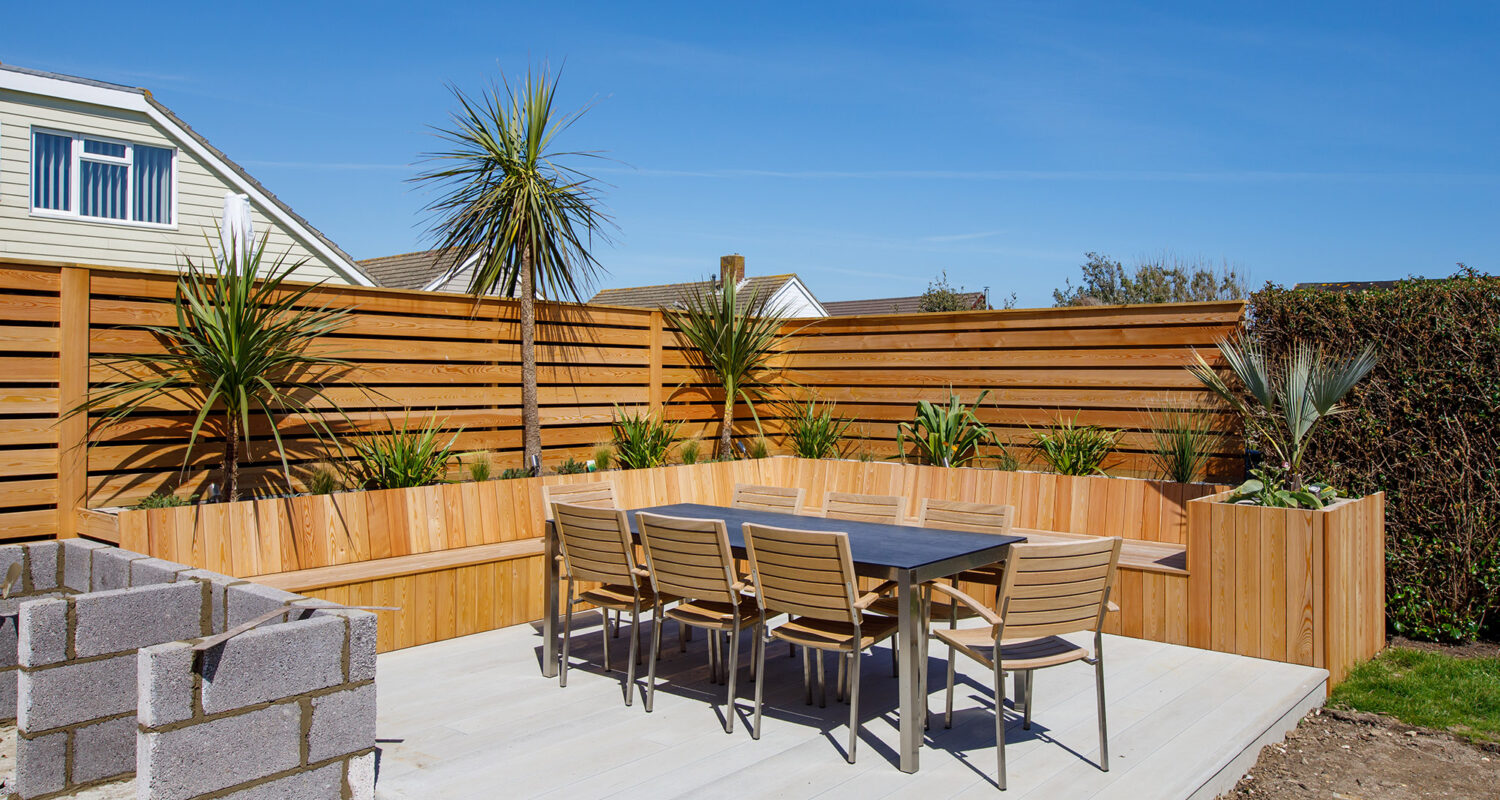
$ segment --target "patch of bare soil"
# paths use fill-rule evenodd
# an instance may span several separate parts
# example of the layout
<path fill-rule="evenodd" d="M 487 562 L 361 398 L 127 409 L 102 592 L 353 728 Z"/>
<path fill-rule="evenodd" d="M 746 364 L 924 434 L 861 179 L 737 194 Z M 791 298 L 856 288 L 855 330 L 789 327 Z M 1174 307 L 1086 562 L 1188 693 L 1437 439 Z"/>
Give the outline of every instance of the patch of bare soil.
<path fill-rule="evenodd" d="M 1443 732 L 1413 727 L 1385 716 L 1321 708 L 1308 715 L 1283 743 L 1264 747 L 1253 770 L 1219 800 L 1305 800 L 1405 800 L 1419 798 L 1500 798 L 1500 746 L 1469 744 Z"/>
<path fill-rule="evenodd" d="M 1441 653 L 1462 658 L 1488 657 L 1493 658 L 1500 657 L 1500 642 L 1477 641 L 1459 645 L 1438 643 L 1409 639 L 1397 636 L 1389 638 L 1389 646 Z"/>

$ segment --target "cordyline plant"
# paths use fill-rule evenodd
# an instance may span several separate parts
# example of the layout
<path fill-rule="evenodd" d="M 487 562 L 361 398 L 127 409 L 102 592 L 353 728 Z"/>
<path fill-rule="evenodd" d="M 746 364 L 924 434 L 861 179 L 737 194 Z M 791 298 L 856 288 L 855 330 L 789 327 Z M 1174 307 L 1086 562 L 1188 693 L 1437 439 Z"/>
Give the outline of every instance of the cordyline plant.
<path fill-rule="evenodd" d="M 239 466 L 253 417 L 263 419 L 275 443 L 289 491 L 293 491 L 291 470 L 278 422 L 289 417 L 301 417 L 325 446 L 335 439 L 317 404 L 337 407 L 324 396 L 328 384 L 351 368 L 348 361 L 309 349 L 321 337 L 335 333 L 347 320 L 347 310 L 316 305 L 313 294 L 322 284 L 290 287 L 284 284 L 307 260 L 290 261 L 287 253 L 268 263 L 265 252 L 268 236 L 263 236 L 257 245 L 226 254 L 209 242 L 213 268 L 207 271 L 189 258 L 178 280 L 173 301 L 176 325 L 144 327 L 156 341 L 160 352 L 136 353 L 100 359 L 100 364 L 119 378 L 99 388 L 67 414 L 98 412 L 89 425 L 90 440 L 139 412 L 184 405 L 195 414 L 181 469 L 185 473 L 206 424 L 215 417 L 223 439 L 225 499 L 232 502 L 240 497 Z"/>
<path fill-rule="evenodd" d="M 1054 428 L 1038 432 L 1033 432 L 1032 443 L 1036 457 L 1057 474 L 1071 476 L 1104 475 L 1103 463 L 1115 448 L 1121 433 L 1117 430 L 1108 430 L 1092 425 L 1078 425 L 1076 417 L 1072 419 L 1060 419 Z"/>
<path fill-rule="evenodd" d="M 1327 354 L 1321 346 L 1298 341 L 1287 355 L 1269 355 L 1257 339 L 1244 336 L 1233 339 L 1219 339 L 1216 343 L 1243 394 L 1228 383 L 1223 375 L 1196 351 L 1196 363 L 1188 366 L 1189 371 L 1243 417 L 1248 431 L 1273 451 L 1285 472 L 1286 489 L 1293 493 L 1302 490 L 1305 482 L 1303 459 L 1313 431 L 1321 420 L 1344 412 L 1338 402 L 1377 365 L 1375 348 L 1368 344 L 1350 355 Z"/>
<path fill-rule="evenodd" d="M 957 394 L 950 393 L 947 404 L 940 406 L 924 400 L 918 402 L 915 418 L 910 422 L 898 423 L 898 447 L 902 460 L 906 457 L 906 438 L 912 439 L 919 458 L 932 465 L 948 467 L 964 466 L 979 457 L 981 445 L 999 445 L 993 432 L 977 418 L 974 412 L 988 394 L 988 389 L 980 392 L 972 407 L 964 404 Z"/>
<path fill-rule="evenodd" d="M 781 309 L 769 307 L 769 295 L 755 290 L 742 303 L 733 281 L 727 281 L 719 288 L 701 285 L 685 293 L 681 300 L 681 309 L 663 308 L 664 317 L 693 348 L 687 352 L 691 361 L 708 382 L 716 383 L 723 393 L 718 457 L 732 457 L 732 431 L 737 403 L 743 402 L 753 417 L 758 433 L 764 434 L 754 403 L 766 400 L 771 377 L 777 372 L 773 362 L 785 339 L 783 328 L 788 317 Z"/>
<path fill-rule="evenodd" d="M 387 418 L 388 431 L 384 434 L 349 440 L 354 456 L 350 470 L 355 484 L 366 489 L 390 489 L 426 486 L 446 480 L 448 462 L 455 457 L 454 447 L 462 431 L 455 431 L 445 444 L 439 440 L 444 424 L 434 416 L 419 428 L 411 427 L 409 410 L 398 424 Z"/>
<path fill-rule="evenodd" d="M 677 433 L 678 425 L 667 421 L 658 414 L 645 411 L 622 410 L 616 406 L 611 424 L 611 429 L 616 459 L 622 469 L 645 469 L 664 465 Z"/>

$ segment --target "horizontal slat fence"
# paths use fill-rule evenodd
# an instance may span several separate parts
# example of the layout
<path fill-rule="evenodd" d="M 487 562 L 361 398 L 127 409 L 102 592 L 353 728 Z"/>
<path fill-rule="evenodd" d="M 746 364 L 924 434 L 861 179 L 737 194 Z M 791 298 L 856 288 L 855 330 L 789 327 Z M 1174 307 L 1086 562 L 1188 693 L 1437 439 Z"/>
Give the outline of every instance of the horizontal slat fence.
<path fill-rule="evenodd" d="M 1212 355 L 1213 337 L 1233 330 L 1243 310 L 1239 302 L 1119 308 L 1052 309 L 847 318 L 789 322 L 781 394 L 796 398 L 812 390 L 857 421 L 851 451 L 882 459 L 895 454 L 896 422 L 910 418 L 917 398 L 941 401 L 951 386 L 971 402 L 983 387 L 993 390 L 978 413 L 1008 440 L 1019 441 L 1061 417 L 1126 429 L 1121 451 L 1108 467 L 1116 475 L 1148 474 L 1144 408 L 1197 402 L 1205 396 L 1181 369 L 1195 347 Z M 221 442 L 214 430 L 206 431 L 183 471 L 191 415 L 185 406 L 164 401 L 85 446 L 83 417 L 59 418 L 94 388 L 119 376 L 105 364 L 114 355 L 149 351 L 156 346 L 145 325 L 172 324 L 172 273 L 87 266 L 0 262 L 0 335 L 5 343 L 0 358 L 0 539 L 73 535 L 77 524 L 72 508 L 129 505 L 157 489 L 193 495 L 220 481 Z M 456 437 L 458 451 L 488 451 L 496 471 L 520 465 L 519 340 L 514 302 L 458 295 L 332 286 L 319 289 L 316 301 L 351 310 L 348 326 L 318 346 L 355 364 L 328 389 L 339 410 L 330 423 L 350 436 L 378 432 L 407 413 L 417 426 L 436 416 Z M 718 432 L 719 403 L 657 310 L 542 303 L 539 308 L 539 388 L 545 464 L 591 457 L 595 443 L 607 441 L 614 407 L 659 407 L 681 424 L 681 436 L 714 439 Z M 270 429 L 254 420 L 241 477 L 252 493 L 281 492 L 285 486 Z M 297 481 L 313 463 L 330 458 L 305 419 L 284 418 L 278 422 Z M 783 426 L 774 407 L 761 408 L 774 447 Z M 1239 466 L 1226 439 L 1225 457 L 1215 462 L 1216 476 L 1231 474 Z M 743 407 L 734 434 L 743 443 L 756 433 Z"/>

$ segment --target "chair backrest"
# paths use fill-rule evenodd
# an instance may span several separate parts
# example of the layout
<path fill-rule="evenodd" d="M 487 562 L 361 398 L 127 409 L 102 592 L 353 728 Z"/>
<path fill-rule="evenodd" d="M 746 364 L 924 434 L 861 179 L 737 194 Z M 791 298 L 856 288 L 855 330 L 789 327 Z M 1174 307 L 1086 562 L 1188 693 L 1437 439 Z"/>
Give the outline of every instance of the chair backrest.
<path fill-rule="evenodd" d="M 551 507 L 566 570 L 570 579 L 632 586 L 636 586 L 635 553 L 626 515 L 623 510 L 582 506 L 554 502 Z"/>
<path fill-rule="evenodd" d="M 802 488 L 790 488 L 743 484 L 735 484 L 732 504 L 734 508 L 795 514 L 803 513 L 807 491 Z"/>
<path fill-rule="evenodd" d="M 856 577 L 846 534 L 839 532 L 802 531 L 745 523 L 743 529 L 757 595 L 767 613 L 777 612 L 820 619 L 857 623 L 861 617 L 855 606 Z"/>
<path fill-rule="evenodd" d="M 596 508 L 618 508 L 613 480 L 582 483 L 542 486 L 542 497 L 547 519 L 553 519 L 552 509 L 553 503 L 565 503 L 569 505 Z"/>
<path fill-rule="evenodd" d="M 839 492 L 828 492 L 825 497 L 824 509 L 826 518 L 886 524 L 903 524 L 905 499 L 897 496 L 869 495 Z"/>
<path fill-rule="evenodd" d="M 1011 533 L 1015 511 L 1013 506 L 941 500 L 923 498 L 919 506 L 917 525 L 923 527 L 1007 535 Z"/>
<path fill-rule="evenodd" d="M 1016 544 L 1011 547 L 997 595 L 996 609 L 1003 619 L 1002 639 L 1014 639 L 1049 636 L 1084 631 L 1096 631 L 1102 622 L 1108 599 L 1114 583 L 1122 542 L 1119 537 L 1101 538 L 1096 541 L 1053 544 Z"/>
<path fill-rule="evenodd" d="M 638 511 L 637 522 L 653 583 L 658 591 L 692 600 L 737 604 L 739 592 L 735 588 L 735 559 L 729 541 L 725 524 L 722 520 L 673 517 Z"/>

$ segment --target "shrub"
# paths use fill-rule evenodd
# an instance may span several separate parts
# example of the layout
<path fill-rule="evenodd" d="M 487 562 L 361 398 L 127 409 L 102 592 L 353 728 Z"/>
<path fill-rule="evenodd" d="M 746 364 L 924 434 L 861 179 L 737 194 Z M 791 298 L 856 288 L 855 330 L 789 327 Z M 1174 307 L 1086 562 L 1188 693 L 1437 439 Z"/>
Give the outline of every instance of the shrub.
<path fill-rule="evenodd" d="M 784 409 L 783 417 L 787 430 L 785 437 L 793 454 L 798 457 L 812 459 L 835 458 L 841 457 L 844 447 L 844 436 L 854 421 L 836 416 L 834 403 L 819 404 L 815 396 L 811 396 L 802 404 L 789 403 Z"/>
<path fill-rule="evenodd" d="M 746 454 L 747 458 L 754 459 L 763 459 L 769 457 L 771 451 L 769 441 L 763 437 L 758 437 L 751 442 Z"/>
<path fill-rule="evenodd" d="M 679 447 L 679 458 L 684 465 L 691 465 L 697 463 L 701 455 L 701 441 L 697 439 L 690 439 L 683 442 Z"/>
<path fill-rule="evenodd" d="M 493 475 L 493 464 L 489 452 L 480 452 L 468 454 L 470 460 L 466 467 L 469 479 L 475 482 L 481 482 L 489 480 Z"/>
<path fill-rule="evenodd" d="M 904 460 L 906 454 L 906 438 L 912 438 L 918 460 L 932 465 L 948 467 L 964 466 L 979 456 L 982 444 L 996 444 L 995 436 L 975 415 L 974 408 L 981 404 L 988 394 L 988 390 L 980 392 L 972 408 L 963 403 L 957 394 L 950 393 L 946 405 L 939 406 L 925 400 L 919 401 L 913 422 L 898 422 L 898 448 Z"/>
<path fill-rule="evenodd" d="M 570 457 L 556 467 L 556 473 L 561 475 L 568 474 L 577 474 L 584 473 L 588 471 L 586 463 L 580 462 Z"/>
<path fill-rule="evenodd" d="M 353 468 L 354 483 L 364 489 L 409 488 L 443 482 L 459 432 L 455 432 L 446 445 L 438 443 L 442 424 L 434 416 L 420 429 L 409 429 L 409 415 L 404 417 L 399 427 L 392 423 L 387 434 L 351 440 L 350 444 L 355 453 Z"/>
<path fill-rule="evenodd" d="M 1150 428 L 1150 460 L 1162 479 L 1182 483 L 1191 483 L 1201 479 L 1206 472 L 1210 458 L 1221 449 L 1224 438 L 1210 409 L 1169 408 L 1147 412 Z"/>
<path fill-rule="evenodd" d="M 1307 451 L 1322 478 L 1358 494 L 1386 491 L 1387 620 L 1394 631 L 1407 635 L 1456 640 L 1500 633 L 1500 491 L 1500 279 L 1466 269 L 1452 279 L 1400 281 L 1391 288 L 1350 292 L 1313 289 L 1290 290 L 1269 286 L 1253 295 L 1251 329 L 1268 347 L 1285 348 L 1298 340 L 1311 340 L 1346 349 L 1370 341 L 1381 354 L 1375 369 L 1346 398 L 1350 412 L 1330 420 Z"/>
<path fill-rule="evenodd" d="M 662 466 L 675 439 L 678 425 L 666 422 L 659 414 L 639 411 L 621 411 L 617 406 L 611 426 L 614 439 L 613 444 L 621 469 L 638 469 Z"/>
<path fill-rule="evenodd" d="M 321 495 L 330 494 L 342 490 L 344 486 L 343 478 L 335 467 L 329 463 L 317 464 L 310 468 L 303 482 L 307 493 L 314 495 Z"/>
<path fill-rule="evenodd" d="M 511 467 L 502 471 L 499 476 L 499 480 L 510 480 L 522 478 L 532 477 L 530 469 L 522 467 Z"/>
<path fill-rule="evenodd" d="M 1037 457 L 1055 473 L 1075 476 L 1105 474 L 1102 467 L 1104 461 L 1113 450 L 1120 435 L 1120 431 L 1110 431 L 1094 426 L 1078 426 L 1075 420 L 1060 420 L 1057 426 L 1050 431 L 1034 432 L 1032 442 Z"/>
<path fill-rule="evenodd" d="M 153 492 L 137 502 L 134 508 L 139 509 L 155 509 L 179 507 L 189 505 L 190 499 L 181 497 L 169 492 Z"/>
<path fill-rule="evenodd" d="M 613 464 L 614 458 L 614 451 L 613 446 L 607 443 L 602 443 L 595 446 L 593 464 L 595 470 L 600 471 L 609 470 Z"/>

